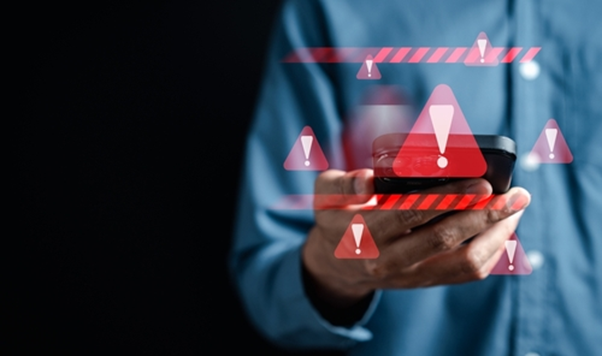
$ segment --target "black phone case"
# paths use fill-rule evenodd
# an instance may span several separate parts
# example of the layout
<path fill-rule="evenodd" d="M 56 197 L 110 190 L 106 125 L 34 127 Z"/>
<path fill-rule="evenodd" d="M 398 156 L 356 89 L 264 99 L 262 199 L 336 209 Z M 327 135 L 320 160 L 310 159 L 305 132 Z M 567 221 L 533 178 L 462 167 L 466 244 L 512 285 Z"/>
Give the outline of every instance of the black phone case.
<path fill-rule="evenodd" d="M 394 173 L 392 165 L 407 135 L 402 133 L 384 134 L 373 141 L 373 160 L 375 177 L 374 181 L 375 193 L 382 194 L 394 194 L 414 192 L 465 178 L 454 177 L 424 178 L 399 177 Z M 505 193 L 510 187 L 516 158 L 516 143 L 508 137 L 496 135 L 474 135 L 476 141 L 484 156 L 487 166 L 486 172 L 482 177 L 491 183 L 494 194 Z"/>

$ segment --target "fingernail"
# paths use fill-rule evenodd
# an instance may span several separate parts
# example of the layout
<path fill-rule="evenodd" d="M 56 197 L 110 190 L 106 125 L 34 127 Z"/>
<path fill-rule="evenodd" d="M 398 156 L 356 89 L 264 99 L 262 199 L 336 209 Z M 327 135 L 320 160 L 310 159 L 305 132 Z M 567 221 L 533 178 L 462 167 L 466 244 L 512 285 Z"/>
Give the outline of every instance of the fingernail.
<path fill-rule="evenodd" d="M 506 205 L 510 210 L 515 211 L 523 210 L 528 205 L 529 199 L 529 198 L 520 193 L 516 193 L 511 196 L 508 201 Z"/>

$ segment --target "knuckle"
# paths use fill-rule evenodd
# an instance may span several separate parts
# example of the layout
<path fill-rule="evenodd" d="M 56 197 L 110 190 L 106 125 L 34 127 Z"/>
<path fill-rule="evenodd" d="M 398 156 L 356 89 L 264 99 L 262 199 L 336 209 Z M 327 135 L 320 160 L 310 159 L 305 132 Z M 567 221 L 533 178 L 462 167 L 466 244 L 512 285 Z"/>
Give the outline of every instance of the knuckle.
<path fill-rule="evenodd" d="M 502 220 L 506 213 L 505 212 L 506 207 L 500 210 L 487 210 L 485 216 L 486 223 L 491 224 L 493 224 Z"/>
<path fill-rule="evenodd" d="M 473 274 L 473 279 L 478 280 L 483 280 L 487 278 L 489 276 L 490 272 L 489 270 L 484 267 L 481 268 Z"/>
<path fill-rule="evenodd" d="M 488 209 L 485 218 L 488 223 L 494 223 L 500 221 L 509 216 L 513 213 L 512 209 L 507 205 L 507 200 L 504 196 L 500 196 L 498 201 L 494 204 L 494 208 Z"/>
<path fill-rule="evenodd" d="M 355 194 L 354 183 L 355 179 L 346 175 L 342 175 L 344 176 L 339 177 L 336 182 L 335 194 L 338 194 L 341 198 L 342 199 L 346 199 L 344 198 Z"/>
<path fill-rule="evenodd" d="M 482 253 L 477 249 L 468 249 L 461 264 L 462 271 L 466 274 L 477 277 L 481 276 L 483 267 L 485 263 L 485 259 Z"/>
<path fill-rule="evenodd" d="M 427 240 L 430 248 L 436 251 L 447 251 L 455 246 L 455 234 L 453 230 L 449 228 L 437 224 L 433 226 L 432 232 Z"/>
<path fill-rule="evenodd" d="M 399 210 L 396 215 L 398 219 L 401 226 L 409 226 L 413 227 L 414 226 L 421 225 L 424 221 L 424 214 L 422 211 L 415 209 L 411 209 L 409 210 Z"/>
<path fill-rule="evenodd" d="M 370 278 L 377 281 L 381 281 L 385 279 L 388 274 L 388 270 L 387 266 L 383 263 L 376 260 L 365 260 L 364 264 L 364 268 L 366 272 Z"/>

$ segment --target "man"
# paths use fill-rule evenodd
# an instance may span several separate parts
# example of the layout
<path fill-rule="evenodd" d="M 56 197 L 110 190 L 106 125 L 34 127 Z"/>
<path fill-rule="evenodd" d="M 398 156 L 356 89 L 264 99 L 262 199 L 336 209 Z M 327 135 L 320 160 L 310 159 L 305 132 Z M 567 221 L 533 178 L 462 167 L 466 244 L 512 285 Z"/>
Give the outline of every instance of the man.
<path fill-rule="evenodd" d="M 598 142 L 602 134 L 602 72 L 598 68 L 602 54 L 602 25 L 597 18 L 602 12 L 602 3 L 559 1 L 544 6 L 536 1 L 387 1 L 293 0 L 284 2 L 272 41 L 265 80 L 249 137 L 231 265 L 233 276 L 252 321 L 270 339 L 284 347 L 308 349 L 343 349 L 354 355 L 593 355 L 602 350 L 602 230 L 599 219 L 602 208 L 602 153 Z M 374 171 L 360 161 L 359 167 L 344 153 L 344 134 L 351 125 L 350 114 L 372 86 L 400 85 L 420 109 L 441 84 L 450 87 L 472 133 L 505 135 L 516 141 L 518 157 L 511 190 L 494 198 L 502 202 L 498 209 L 463 210 L 433 222 L 442 210 L 399 209 L 368 211 L 361 209 L 373 192 Z M 333 253 L 356 215 L 361 215 L 380 253 L 376 259 L 340 259 Z M 328 168 L 315 171 L 282 167 L 304 127 L 310 126 L 328 161 Z M 337 55 L 326 59 L 304 49 L 319 47 L 346 49 L 368 48 L 395 49 L 374 62 L 381 77 L 378 81 L 359 78 L 361 61 L 344 61 Z M 280 208 L 278 201 L 295 194 L 357 196 L 346 208 L 309 210 Z M 488 276 L 504 254 L 514 231 L 534 271 L 529 275 Z M 530 153 L 553 117 L 559 142 L 564 142 L 574 159 L 569 162 L 549 162 Z M 486 180 L 473 178 L 432 188 L 424 193 L 490 195 L 493 189 Z M 486 37 L 482 64 L 452 60 L 449 52 L 437 60 L 433 48 L 469 47 Z M 511 58 L 509 52 L 491 55 L 491 48 L 539 48 L 536 56 Z M 404 47 L 415 60 L 400 59 Z M 427 48 L 421 58 L 415 48 Z"/>

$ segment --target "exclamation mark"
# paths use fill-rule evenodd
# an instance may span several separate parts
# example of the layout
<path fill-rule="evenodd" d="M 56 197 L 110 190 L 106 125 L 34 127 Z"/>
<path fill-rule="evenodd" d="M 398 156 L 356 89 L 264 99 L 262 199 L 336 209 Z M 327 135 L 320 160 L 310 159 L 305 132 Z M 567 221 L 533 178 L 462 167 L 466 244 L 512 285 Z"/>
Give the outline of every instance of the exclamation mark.
<path fill-rule="evenodd" d="M 304 152 L 305 158 L 305 163 L 304 161 L 305 166 L 309 166 L 310 164 L 309 157 L 313 140 L 313 136 L 309 135 L 302 135 L 301 138 L 302 147 Z"/>
<path fill-rule="evenodd" d="M 442 169 L 448 165 L 448 159 L 442 155 L 446 152 L 445 151 L 453 117 L 454 111 L 454 105 L 431 105 L 429 108 L 429 112 L 435 133 L 439 149 L 441 155 L 437 161 L 437 165 Z"/>
<path fill-rule="evenodd" d="M 486 39 L 478 39 L 477 42 L 481 58 L 479 62 L 484 63 L 484 58 L 487 41 Z"/>
<path fill-rule="evenodd" d="M 550 151 L 549 158 L 553 160 L 555 156 L 553 152 L 557 136 L 558 130 L 554 128 L 550 128 L 545 130 L 545 132 L 548 144 Z"/>
<path fill-rule="evenodd" d="M 363 224 L 352 224 L 352 230 L 356 246 L 356 248 L 355 252 L 358 256 L 361 252 L 361 251 L 359 247 L 361 242 L 362 234 L 363 234 L 364 226 Z"/>
<path fill-rule="evenodd" d="M 365 62 L 367 66 L 368 73 L 368 77 L 371 77 L 372 74 L 371 73 L 373 62 L 373 60 L 371 56 L 367 56 L 369 57 L 365 60 Z"/>
<path fill-rule="evenodd" d="M 508 267 L 509 270 L 512 271 L 514 270 L 513 262 L 517 244 L 517 240 L 509 240 L 505 242 L 506 252 L 508 256 L 510 264 Z"/>

